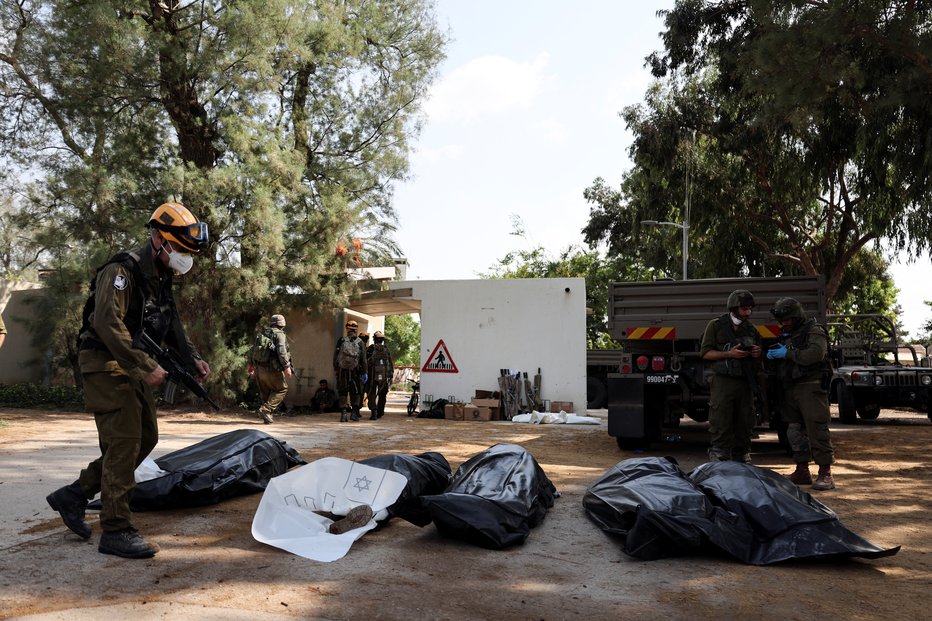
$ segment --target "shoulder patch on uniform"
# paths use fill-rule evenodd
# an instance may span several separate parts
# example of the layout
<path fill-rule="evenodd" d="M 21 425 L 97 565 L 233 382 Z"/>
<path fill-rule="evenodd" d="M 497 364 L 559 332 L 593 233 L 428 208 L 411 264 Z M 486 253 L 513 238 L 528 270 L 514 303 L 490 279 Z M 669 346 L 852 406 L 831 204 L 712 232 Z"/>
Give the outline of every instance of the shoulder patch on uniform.
<path fill-rule="evenodd" d="M 122 290 L 126 289 L 128 282 L 126 277 L 121 274 L 117 274 L 114 279 L 113 287 L 118 290 Z"/>

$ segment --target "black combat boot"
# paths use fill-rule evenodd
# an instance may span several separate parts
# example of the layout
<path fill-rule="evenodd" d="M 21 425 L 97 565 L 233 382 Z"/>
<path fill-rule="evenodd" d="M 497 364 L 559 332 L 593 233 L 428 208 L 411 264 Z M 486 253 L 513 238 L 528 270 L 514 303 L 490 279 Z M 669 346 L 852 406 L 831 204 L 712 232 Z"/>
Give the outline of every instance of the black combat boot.
<path fill-rule="evenodd" d="M 65 525 L 73 532 L 84 539 L 91 538 L 91 529 L 85 520 L 85 513 L 88 501 L 81 489 L 80 482 L 76 481 L 69 485 L 61 488 L 45 497 L 51 508 L 59 513 Z"/>
<path fill-rule="evenodd" d="M 812 485 L 812 477 L 808 466 L 808 462 L 797 462 L 795 471 L 786 477 L 790 480 L 790 481 L 797 485 Z"/>
<path fill-rule="evenodd" d="M 342 408 L 341 411 L 341 415 L 340 422 L 347 422 L 348 420 L 348 412 L 347 408 Z"/>
<path fill-rule="evenodd" d="M 352 412 L 351 420 L 354 422 L 357 422 L 361 420 L 361 417 L 359 409 L 355 408 L 354 408 Z"/>
<path fill-rule="evenodd" d="M 142 538 L 135 529 L 129 528 L 116 531 L 104 531 L 101 537 L 98 549 L 101 553 L 114 555 L 131 559 L 143 559 L 153 557 L 159 549 L 155 546 L 151 545 Z"/>

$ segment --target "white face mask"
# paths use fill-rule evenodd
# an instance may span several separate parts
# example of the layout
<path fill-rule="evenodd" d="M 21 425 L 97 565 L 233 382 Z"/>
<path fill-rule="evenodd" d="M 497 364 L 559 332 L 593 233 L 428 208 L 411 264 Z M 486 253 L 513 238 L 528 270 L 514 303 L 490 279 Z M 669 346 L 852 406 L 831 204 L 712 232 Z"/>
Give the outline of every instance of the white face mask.
<path fill-rule="evenodd" d="M 159 248 L 158 253 L 165 251 L 168 256 L 168 267 L 180 275 L 186 274 L 193 266 L 193 255 L 177 252 L 173 252 L 168 241 L 163 239 L 163 245 Z"/>
<path fill-rule="evenodd" d="M 739 317 L 737 317 L 734 313 L 730 313 L 731 320 L 733 324 L 733 325 L 737 326 L 741 324 L 743 320 Z"/>

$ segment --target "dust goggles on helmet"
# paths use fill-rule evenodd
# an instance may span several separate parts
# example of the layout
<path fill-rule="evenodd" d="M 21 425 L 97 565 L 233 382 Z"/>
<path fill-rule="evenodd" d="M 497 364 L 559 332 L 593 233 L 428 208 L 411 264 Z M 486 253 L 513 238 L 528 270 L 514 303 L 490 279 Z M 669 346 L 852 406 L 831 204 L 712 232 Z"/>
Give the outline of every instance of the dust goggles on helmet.
<path fill-rule="evenodd" d="M 189 224 L 177 226 L 168 225 L 154 220 L 149 223 L 152 227 L 167 234 L 170 240 L 176 242 L 180 245 L 187 251 L 193 253 L 199 253 L 209 248 L 210 244 L 208 232 L 208 226 L 206 222 L 197 222 Z"/>

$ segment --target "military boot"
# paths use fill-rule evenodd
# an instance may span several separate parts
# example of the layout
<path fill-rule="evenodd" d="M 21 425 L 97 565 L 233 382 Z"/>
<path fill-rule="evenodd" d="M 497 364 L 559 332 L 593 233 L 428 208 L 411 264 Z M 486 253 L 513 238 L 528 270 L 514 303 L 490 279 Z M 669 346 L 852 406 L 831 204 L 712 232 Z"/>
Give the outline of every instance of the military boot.
<path fill-rule="evenodd" d="M 51 508 L 59 513 L 65 525 L 73 532 L 84 539 L 90 538 L 91 530 L 85 519 L 85 513 L 88 501 L 81 489 L 80 482 L 76 481 L 69 485 L 61 488 L 45 497 Z"/>
<path fill-rule="evenodd" d="M 98 549 L 100 553 L 111 554 L 125 558 L 136 559 L 150 558 L 156 554 L 158 547 L 147 543 L 133 527 L 116 531 L 104 531 L 101 537 Z"/>
<path fill-rule="evenodd" d="M 368 419 L 373 421 L 378 419 L 378 416 L 376 411 L 374 410 L 370 410 L 370 416 L 371 417 Z"/>
<path fill-rule="evenodd" d="M 361 420 L 361 417 L 359 409 L 355 408 L 354 408 L 352 412 L 351 420 L 354 422 L 357 422 Z"/>
<path fill-rule="evenodd" d="M 812 484 L 812 479 L 810 471 L 809 472 L 808 462 L 800 462 L 796 464 L 796 469 L 792 474 L 788 475 L 788 479 L 796 485 L 808 485 Z"/>
<path fill-rule="evenodd" d="M 812 486 L 812 490 L 822 491 L 835 489 L 835 486 L 830 465 L 820 465 L 818 474 L 816 479 Z"/>
<path fill-rule="evenodd" d="M 340 422 L 347 422 L 348 420 L 348 412 L 347 408 L 343 408 L 342 407 L 341 412 Z"/>

